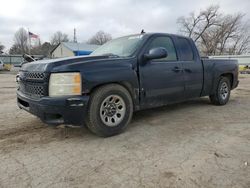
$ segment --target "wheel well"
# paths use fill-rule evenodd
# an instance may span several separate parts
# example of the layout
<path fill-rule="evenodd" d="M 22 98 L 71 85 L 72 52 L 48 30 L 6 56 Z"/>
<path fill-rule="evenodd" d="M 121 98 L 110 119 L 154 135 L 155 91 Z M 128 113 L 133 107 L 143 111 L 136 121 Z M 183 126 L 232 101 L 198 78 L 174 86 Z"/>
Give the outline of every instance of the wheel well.
<path fill-rule="evenodd" d="M 222 74 L 221 77 L 226 77 L 230 80 L 231 88 L 233 86 L 233 82 L 234 78 L 232 73 L 224 73 L 226 74 Z"/>
<path fill-rule="evenodd" d="M 123 87 L 127 90 L 128 90 L 131 96 L 134 106 L 135 108 L 136 104 L 135 105 L 136 98 L 136 94 L 132 86 L 129 82 L 123 81 L 119 82 L 112 82 L 100 84 L 92 88 L 89 93 L 90 94 L 95 90 L 100 87 L 111 84 L 115 84 L 119 85 Z"/>

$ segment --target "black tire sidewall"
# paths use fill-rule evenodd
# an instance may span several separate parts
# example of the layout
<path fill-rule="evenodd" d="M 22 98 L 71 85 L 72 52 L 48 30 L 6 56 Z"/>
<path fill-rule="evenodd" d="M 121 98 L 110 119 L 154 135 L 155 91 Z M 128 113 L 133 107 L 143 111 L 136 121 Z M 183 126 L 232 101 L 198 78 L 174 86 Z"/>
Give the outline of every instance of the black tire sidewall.
<path fill-rule="evenodd" d="M 229 100 L 231 91 L 230 82 L 228 78 L 224 77 L 222 77 L 219 82 L 219 84 L 217 90 L 217 95 L 219 102 L 221 105 L 225 105 Z M 220 92 L 220 90 L 222 86 L 223 83 L 226 83 L 228 88 L 228 92 L 229 92 L 227 97 L 226 99 L 222 99 Z"/>
<path fill-rule="evenodd" d="M 92 127 L 89 127 L 92 131 L 99 135 L 104 136 L 111 136 L 119 133 L 122 132 L 131 119 L 133 111 L 133 104 L 129 92 L 123 91 L 122 90 L 117 88 L 117 89 L 114 88 L 109 90 L 103 91 L 102 95 L 96 96 L 94 96 L 92 100 L 95 100 L 95 104 L 91 105 L 90 106 L 90 117 L 92 124 L 94 124 L 94 131 L 93 129 L 93 125 L 90 125 Z M 110 127 L 104 124 L 101 119 L 100 114 L 100 110 L 102 102 L 110 95 L 117 95 L 121 97 L 124 101 L 126 108 L 125 116 L 119 125 L 112 127 Z"/>

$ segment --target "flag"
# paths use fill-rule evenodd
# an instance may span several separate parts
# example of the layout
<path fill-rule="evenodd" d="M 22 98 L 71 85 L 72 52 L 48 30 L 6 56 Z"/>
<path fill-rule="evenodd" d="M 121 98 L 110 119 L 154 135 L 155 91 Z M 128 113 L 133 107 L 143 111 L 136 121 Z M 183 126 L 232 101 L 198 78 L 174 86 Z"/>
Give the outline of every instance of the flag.
<path fill-rule="evenodd" d="M 39 37 L 39 36 L 31 32 L 29 32 L 29 36 L 30 38 L 34 38 L 38 39 Z"/>
<path fill-rule="evenodd" d="M 28 30 L 29 41 L 30 45 L 29 43 L 31 49 L 31 47 L 35 47 L 39 45 L 40 39 L 39 41 L 39 36 L 29 31 Z"/>

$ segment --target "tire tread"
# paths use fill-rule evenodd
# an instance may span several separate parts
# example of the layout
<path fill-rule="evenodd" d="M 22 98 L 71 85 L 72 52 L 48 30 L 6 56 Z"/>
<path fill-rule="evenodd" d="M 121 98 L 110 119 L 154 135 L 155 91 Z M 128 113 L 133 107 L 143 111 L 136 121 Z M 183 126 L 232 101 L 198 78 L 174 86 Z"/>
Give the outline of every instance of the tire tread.
<path fill-rule="evenodd" d="M 224 77 L 222 75 L 219 79 L 218 84 L 217 82 L 216 90 L 215 94 L 209 96 L 211 103 L 215 105 L 220 106 L 227 104 L 228 101 L 230 97 L 230 89 L 231 91 L 230 84 L 230 79 L 228 77 Z M 227 100 L 226 101 L 222 101 L 220 98 L 219 93 L 219 87 L 221 83 L 221 82 L 225 81 L 228 83 L 229 91 L 229 95 Z"/>
<path fill-rule="evenodd" d="M 96 89 L 90 96 L 89 104 L 87 110 L 87 116 L 85 122 L 86 125 L 90 131 L 99 136 L 103 137 L 107 137 L 115 135 L 121 133 L 130 121 L 132 117 L 133 109 L 133 104 L 131 96 L 127 89 L 122 86 L 118 84 L 109 84 L 107 85 L 101 86 Z M 116 129 L 110 132 L 105 131 L 98 125 L 97 120 L 96 113 L 95 113 L 97 109 L 96 109 L 99 105 L 101 97 L 105 95 L 108 91 L 109 93 L 111 91 L 119 91 L 125 94 L 130 104 L 129 103 L 130 113 L 128 119 L 122 129 Z"/>

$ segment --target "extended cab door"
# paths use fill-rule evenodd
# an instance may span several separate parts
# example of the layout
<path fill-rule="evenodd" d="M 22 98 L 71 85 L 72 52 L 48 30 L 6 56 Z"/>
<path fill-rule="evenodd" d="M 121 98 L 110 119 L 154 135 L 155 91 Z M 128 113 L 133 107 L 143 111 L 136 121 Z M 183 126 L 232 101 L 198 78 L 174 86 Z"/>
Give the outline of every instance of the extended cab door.
<path fill-rule="evenodd" d="M 182 65 L 183 69 L 183 73 L 185 86 L 185 98 L 187 99 L 200 97 L 203 85 L 203 66 L 199 55 L 195 45 L 190 39 L 182 37 L 178 37 L 176 38 L 177 42 L 176 43 L 177 45 L 179 60 Z"/>
<path fill-rule="evenodd" d="M 158 47 L 162 47 L 167 50 L 168 56 L 162 59 L 144 60 L 144 62 L 140 62 L 140 83 L 142 92 L 141 99 L 142 105 L 147 107 L 160 106 L 166 104 L 173 103 L 182 100 L 184 97 L 184 87 L 182 66 L 181 62 L 178 62 L 176 49 L 173 41 L 171 37 L 165 35 L 163 36 L 155 36 L 147 43 L 147 47 L 144 54 L 148 53 L 150 49 L 153 49 Z"/>

